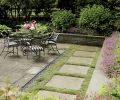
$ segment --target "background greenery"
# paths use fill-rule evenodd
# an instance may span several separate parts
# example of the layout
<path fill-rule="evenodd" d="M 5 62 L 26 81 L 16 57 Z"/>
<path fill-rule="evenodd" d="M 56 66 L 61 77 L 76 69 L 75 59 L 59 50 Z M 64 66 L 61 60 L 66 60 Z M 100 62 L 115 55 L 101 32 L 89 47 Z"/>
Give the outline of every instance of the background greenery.
<path fill-rule="evenodd" d="M 34 19 L 38 21 L 45 21 L 45 22 L 50 24 L 50 28 L 54 26 L 62 31 L 67 32 L 68 29 L 70 28 L 69 32 L 72 32 L 83 33 L 81 32 L 85 30 L 85 31 L 89 29 L 90 33 L 93 33 L 90 31 L 93 31 L 97 33 L 97 35 L 106 35 L 107 33 L 111 33 L 111 31 L 116 30 L 120 30 L 120 0 L 68 0 L 70 1 L 59 0 L 17 0 L 0 0 L 0 23 L 2 24 L 6 24 L 6 25 L 11 27 L 12 28 L 17 28 L 16 25 L 17 24 L 23 23 L 23 21 L 30 20 Z M 64 10 L 68 13 L 61 13 L 60 9 L 61 10 Z M 52 15 L 56 10 L 58 14 L 56 15 Z M 73 25 L 73 21 L 75 18 L 76 23 L 74 24 Z M 73 14 L 76 17 L 74 18 L 73 19 Z M 57 23 L 60 22 L 60 24 Z M 88 31 L 87 32 L 89 35 Z M 91 34 L 94 35 L 96 34 Z M 71 13 L 70 11 L 71 9 Z M 56 20 L 55 18 L 56 16 Z M 60 20 L 59 18 L 60 16 Z"/>

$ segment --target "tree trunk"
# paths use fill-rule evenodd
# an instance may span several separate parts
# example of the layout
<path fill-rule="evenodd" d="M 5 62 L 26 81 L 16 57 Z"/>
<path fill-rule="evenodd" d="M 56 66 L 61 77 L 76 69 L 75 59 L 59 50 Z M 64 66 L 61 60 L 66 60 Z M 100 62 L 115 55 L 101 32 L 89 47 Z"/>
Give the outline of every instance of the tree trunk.
<path fill-rule="evenodd" d="M 17 8 L 18 6 L 17 13 L 18 16 L 17 17 L 20 22 L 21 13 L 20 15 L 20 6 L 18 4 Z"/>
<path fill-rule="evenodd" d="M 12 5 L 10 8 L 10 12 L 12 19 L 14 19 L 13 12 Z"/>

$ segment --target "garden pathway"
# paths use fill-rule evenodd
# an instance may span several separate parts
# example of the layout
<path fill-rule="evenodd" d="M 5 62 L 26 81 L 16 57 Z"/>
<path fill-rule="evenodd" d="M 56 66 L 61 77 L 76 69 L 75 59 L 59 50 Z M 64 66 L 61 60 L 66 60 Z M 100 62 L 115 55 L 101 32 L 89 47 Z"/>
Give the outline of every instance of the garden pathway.
<path fill-rule="evenodd" d="M 88 77 L 89 76 L 89 72 L 90 70 L 94 70 L 94 61 L 98 51 L 100 50 L 100 48 L 91 46 L 80 46 L 80 48 L 73 53 L 73 54 L 67 61 L 63 66 L 62 65 L 60 69 L 57 73 L 57 74 L 52 77 L 45 86 L 48 89 L 46 90 L 40 90 L 37 95 L 38 96 L 44 98 L 52 97 L 56 97 L 60 99 L 57 100 L 75 100 L 77 96 L 76 96 L 79 90 L 80 92 L 81 90 L 81 89 L 84 85 L 87 79 L 84 77 Z M 65 92 L 60 92 L 59 90 L 63 90 Z M 54 89 L 59 91 L 55 92 L 57 91 L 54 91 Z M 49 89 L 52 88 L 53 88 L 53 90 Z M 71 92 L 74 91 L 74 93 Z"/>

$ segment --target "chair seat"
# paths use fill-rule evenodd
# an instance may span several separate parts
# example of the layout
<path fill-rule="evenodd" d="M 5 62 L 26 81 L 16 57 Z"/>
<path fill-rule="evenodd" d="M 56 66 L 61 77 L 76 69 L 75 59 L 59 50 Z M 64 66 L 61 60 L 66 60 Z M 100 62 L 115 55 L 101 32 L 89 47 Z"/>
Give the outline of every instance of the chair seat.
<path fill-rule="evenodd" d="M 45 45 L 52 44 L 57 44 L 53 41 L 45 41 Z"/>
<path fill-rule="evenodd" d="M 33 39 L 25 38 L 21 38 L 20 41 L 31 41 Z"/>
<path fill-rule="evenodd" d="M 13 46 L 17 46 L 19 45 L 15 42 L 10 42 L 4 46 L 9 46 L 9 47 Z"/>
<path fill-rule="evenodd" d="M 34 46 L 29 46 L 29 48 L 33 51 L 43 51 L 43 47 L 36 45 L 32 45 Z"/>

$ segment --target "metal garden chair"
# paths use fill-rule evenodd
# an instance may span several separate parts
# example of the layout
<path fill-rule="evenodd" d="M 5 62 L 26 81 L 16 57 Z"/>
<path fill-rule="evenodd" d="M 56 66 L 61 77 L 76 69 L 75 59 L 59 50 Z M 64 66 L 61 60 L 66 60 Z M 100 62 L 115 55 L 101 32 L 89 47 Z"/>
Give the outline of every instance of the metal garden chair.
<path fill-rule="evenodd" d="M 13 54 L 17 53 L 18 56 L 18 48 L 19 44 L 18 43 L 13 40 L 15 39 L 13 39 L 8 36 L 6 36 L 1 33 L 0 33 L 2 36 L 4 40 L 4 45 L 2 46 L 4 46 L 1 53 L 0 52 L 0 56 L 3 52 L 7 52 L 8 53 L 4 56 L 6 57 L 9 53 L 13 53 Z M 17 51 L 15 53 L 15 48 Z M 6 49 L 7 49 L 7 50 L 6 51 Z"/>
<path fill-rule="evenodd" d="M 23 51 L 24 47 L 26 47 L 27 43 L 27 42 L 31 43 L 32 39 L 33 38 L 26 33 L 26 35 L 19 34 L 17 37 L 18 37 L 17 42 L 17 44 L 18 42 L 20 46 L 22 51 Z"/>
<path fill-rule="evenodd" d="M 60 54 L 58 49 L 57 46 L 57 41 L 59 34 L 57 33 L 53 33 L 51 34 L 46 38 L 42 41 L 42 43 L 44 47 L 44 48 L 48 48 L 48 53 L 52 50 L 53 51 L 57 51 L 58 53 L 59 54 Z"/>
<path fill-rule="evenodd" d="M 26 55 L 28 60 L 29 53 L 33 54 L 31 53 L 33 53 L 39 56 L 40 58 L 41 52 L 42 50 L 45 54 L 44 49 L 40 44 L 38 44 L 34 43 L 34 40 L 32 40 L 31 44 L 30 42 L 26 42 L 27 44 L 23 51 L 23 55 Z"/>

